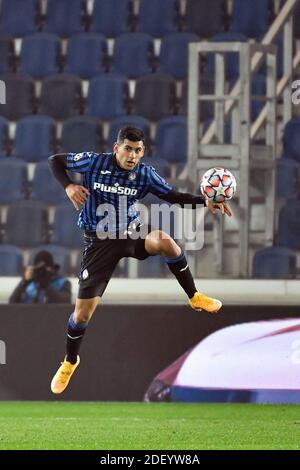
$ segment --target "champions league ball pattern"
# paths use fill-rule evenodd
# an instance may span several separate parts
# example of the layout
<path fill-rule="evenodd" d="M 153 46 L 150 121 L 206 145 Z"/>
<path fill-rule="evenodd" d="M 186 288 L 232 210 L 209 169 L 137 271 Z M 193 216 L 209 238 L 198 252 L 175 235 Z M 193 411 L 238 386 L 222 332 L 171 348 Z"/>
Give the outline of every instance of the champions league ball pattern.
<path fill-rule="evenodd" d="M 212 201 L 217 203 L 221 203 L 231 199 L 234 195 L 236 191 L 236 182 L 235 178 L 231 172 L 223 168 L 216 167 L 211 169 L 207 170 L 202 177 L 200 185 L 200 189 L 203 196 Z"/>

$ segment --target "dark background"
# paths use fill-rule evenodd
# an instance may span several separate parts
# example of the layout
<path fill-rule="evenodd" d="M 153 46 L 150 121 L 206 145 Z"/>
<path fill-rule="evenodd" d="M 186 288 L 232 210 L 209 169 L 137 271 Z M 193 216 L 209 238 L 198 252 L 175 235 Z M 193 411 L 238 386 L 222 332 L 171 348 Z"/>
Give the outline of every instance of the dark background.
<path fill-rule="evenodd" d="M 6 347 L 6 364 L 0 365 L 0 400 L 99 400 L 140 401 L 154 376 L 202 339 L 214 331 L 231 324 L 275 318 L 299 317 L 300 311 L 299 307 L 267 306 L 227 306 L 222 309 L 222 313 L 216 315 L 193 311 L 188 306 L 152 305 L 99 306 L 91 321 L 81 349 L 81 363 L 73 378 L 67 391 L 62 396 L 54 396 L 50 391 L 50 381 L 65 353 L 65 340 L 67 320 L 72 310 L 72 306 L 64 305 L 0 305 L 0 340 L 5 341 Z"/>

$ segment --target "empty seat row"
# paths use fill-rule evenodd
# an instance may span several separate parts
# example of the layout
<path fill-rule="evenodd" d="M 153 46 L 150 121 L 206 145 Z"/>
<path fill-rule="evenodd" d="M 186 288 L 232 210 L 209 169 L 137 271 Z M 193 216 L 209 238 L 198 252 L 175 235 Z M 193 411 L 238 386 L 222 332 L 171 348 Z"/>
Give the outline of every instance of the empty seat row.
<path fill-rule="evenodd" d="M 225 28 L 227 20 L 226 4 L 225 0 L 210 0 L 208 9 L 206 0 L 187 0 L 186 10 L 183 17 L 180 13 L 180 0 L 164 0 L 162 9 L 161 0 L 140 0 L 138 16 L 133 16 L 133 2 L 129 0 L 94 0 L 94 5 L 90 17 L 87 13 L 87 3 L 83 0 L 48 0 L 45 16 L 41 14 L 41 2 L 37 0 L 3 0 L 0 12 L 0 30 L 17 37 L 21 37 L 41 30 L 58 34 L 62 37 L 68 37 L 73 34 L 87 30 L 94 32 L 99 32 L 109 37 L 113 37 L 133 29 L 151 34 L 156 37 L 160 37 L 168 33 L 182 29 L 193 32 L 205 38 L 209 37 Z M 234 31 L 241 32 L 251 37 L 256 37 L 265 33 L 272 18 L 272 3 L 268 0 L 252 0 L 248 3 L 243 0 L 234 0 L 230 28 Z"/>
<path fill-rule="evenodd" d="M 12 74 L 7 74 L 0 76 L 0 80 L 4 81 L 6 85 L 6 104 L 0 105 L 0 115 L 10 120 L 16 120 L 28 114 L 32 114 L 38 110 L 40 114 L 47 114 L 55 119 L 62 120 L 83 113 L 92 116 L 96 116 L 104 120 L 109 120 L 127 114 L 131 104 L 131 112 L 154 121 L 168 115 L 175 114 L 177 108 L 176 95 L 176 84 L 174 79 L 166 74 L 152 74 L 141 77 L 136 84 L 133 102 L 129 103 L 128 79 L 124 76 L 112 73 L 102 75 L 91 80 L 85 109 L 82 94 L 82 84 L 80 78 L 72 75 L 64 74 L 51 76 L 44 79 L 40 98 L 38 102 L 35 96 L 34 83 L 30 77 Z"/>
<path fill-rule="evenodd" d="M 19 120 L 17 124 L 15 139 L 10 152 L 14 156 L 30 162 L 43 161 L 50 155 L 58 151 L 63 152 L 73 152 L 77 153 L 86 150 L 100 152 L 103 148 L 102 128 L 101 121 L 95 118 L 79 116 L 65 121 L 59 147 L 55 138 L 55 121 L 47 116 L 29 116 Z M 186 118 L 182 116 L 175 116 L 162 119 L 158 122 L 154 144 L 155 148 L 154 155 L 173 162 L 186 160 Z M 108 139 L 105 149 L 111 152 L 119 129 L 128 125 L 132 125 L 140 128 L 144 131 L 147 141 L 147 156 L 150 152 L 150 122 L 144 118 L 135 115 L 120 117 L 111 122 Z M 7 156 L 8 123 L 4 118 L 0 119 L 0 156 Z"/>
<path fill-rule="evenodd" d="M 170 74 L 179 79 L 186 77 L 187 73 L 187 56 L 189 43 L 199 41 L 199 37 L 192 33 L 181 32 L 168 35 L 163 39 L 159 58 L 154 56 L 154 44 L 153 39 L 150 35 L 143 33 L 136 33 L 124 34 L 116 38 L 113 51 L 112 57 L 108 57 L 106 39 L 103 35 L 95 33 L 86 33 L 73 36 L 69 42 L 66 57 L 62 57 L 60 39 L 57 35 L 49 33 L 38 33 L 28 36 L 23 40 L 20 55 L 14 67 L 13 54 L 13 41 L 6 37 L 0 37 L 0 52 L 1 50 L 0 69 L 1 73 L 18 70 L 20 73 L 29 75 L 36 79 L 41 79 L 49 75 L 63 71 L 80 76 L 84 79 L 88 79 L 108 71 L 112 71 L 125 75 L 130 78 L 135 78 L 150 73 L 156 69 Z"/>

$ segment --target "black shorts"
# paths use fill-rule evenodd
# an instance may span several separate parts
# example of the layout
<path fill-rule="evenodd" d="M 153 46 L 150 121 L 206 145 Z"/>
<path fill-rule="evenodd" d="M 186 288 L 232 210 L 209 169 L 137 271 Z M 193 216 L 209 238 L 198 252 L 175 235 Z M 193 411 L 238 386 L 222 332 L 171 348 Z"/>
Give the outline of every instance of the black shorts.
<path fill-rule="evenodd" d="M 103 239 L 99 239 L 95 232 L 85 232 L 84 237 L 84 247 L 83 256 L 80 268 L 79 277 L 79 287 L 78 298 L 83 299 L 92 298 L 98 296 L 102 296 L 117 265 L 120 260 L 125 257 L 132 257 L 139 260 L 143 260 L 151 256 L 145 249 L 145 235 L 151 231 L 151 226 L 143 226 L 144 233 L 142 238 L 133 238 L 128 235 L 124 239 L 124 232 L 122 232 L 122 236 L 115 239 L 107 238 Z"/>

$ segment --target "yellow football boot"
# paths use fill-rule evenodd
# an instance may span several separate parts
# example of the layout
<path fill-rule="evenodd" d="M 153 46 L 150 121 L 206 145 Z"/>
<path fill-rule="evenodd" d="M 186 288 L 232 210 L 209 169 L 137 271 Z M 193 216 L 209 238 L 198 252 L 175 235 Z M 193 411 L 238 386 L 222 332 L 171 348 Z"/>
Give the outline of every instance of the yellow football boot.
<path fill-rule="evenodd" d="M 212 298 L 209 297 L 199 292 L 196 292 L 193 297 L 189 299 L 189 303 L 192 308 L 199 311 L 203 310 L 208 312 L 211 313 L 217 313 L 220 309 L 222 306 L 222 302 L 216 299 Z"/>
<path fill-rule="evenodd" d="M 80 362 L 80 358 L 81 357 L 77 356 L 77 362 L 74 364 L 69 363 L 71 362 L 66 361 L 66 356 L 53 378 L 51 384 L 51 391 L 55 394 L 59 394 L 63 392 L 66 388 L 73 374 L 78 366 Z"/>

